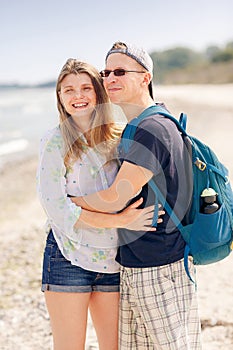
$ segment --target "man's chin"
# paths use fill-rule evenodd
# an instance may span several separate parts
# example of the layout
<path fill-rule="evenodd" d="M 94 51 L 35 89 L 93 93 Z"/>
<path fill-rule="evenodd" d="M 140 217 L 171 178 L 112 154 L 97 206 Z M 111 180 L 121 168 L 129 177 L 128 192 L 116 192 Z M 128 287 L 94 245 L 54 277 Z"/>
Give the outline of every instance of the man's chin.
<path fill-rule="evenodd" d="M 124 103 L 121 98 L 118 98 L 120 97 L 113 94 L 109 94 L 109 99 L 110 97 L 111 102 L 118 105 L 119 104 Z"/>

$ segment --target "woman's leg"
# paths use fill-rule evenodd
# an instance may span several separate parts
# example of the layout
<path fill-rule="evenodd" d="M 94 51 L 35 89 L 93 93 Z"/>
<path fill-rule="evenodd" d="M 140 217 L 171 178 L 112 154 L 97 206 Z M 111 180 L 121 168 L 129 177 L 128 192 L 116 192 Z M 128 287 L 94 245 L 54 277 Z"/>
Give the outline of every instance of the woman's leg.
<path fill-rule="evenodd" d="M 49 313 L 53 337 L 54 345 L 54 350 L 81 350 L 85 348 L 85 343 L 87 320 L 87 316 L 88 306 L 90 298 L 91 293 L 74 293 L 58 292 L 46 291 L 45 296 L 47 307 Z"/>
<path fill-rule="evenodd" d="M 99 344 L 99 350 L 118 350 L 118 318 L 119 296 L 119 292 L 92 292 L 89 305 L 91 315 L 92 319 L 96 332 Z"/>

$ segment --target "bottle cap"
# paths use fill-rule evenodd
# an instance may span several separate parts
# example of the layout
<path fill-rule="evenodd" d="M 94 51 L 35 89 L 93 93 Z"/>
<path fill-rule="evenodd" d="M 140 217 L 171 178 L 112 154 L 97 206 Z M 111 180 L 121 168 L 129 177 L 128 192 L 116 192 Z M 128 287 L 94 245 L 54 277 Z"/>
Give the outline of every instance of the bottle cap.
<path fill-rule="evenodd" d="M 201 198 L 202 197 L 214 196 L 218 194 L 213 188 L 207 188 L 203 190 L 201 194 Z"/>

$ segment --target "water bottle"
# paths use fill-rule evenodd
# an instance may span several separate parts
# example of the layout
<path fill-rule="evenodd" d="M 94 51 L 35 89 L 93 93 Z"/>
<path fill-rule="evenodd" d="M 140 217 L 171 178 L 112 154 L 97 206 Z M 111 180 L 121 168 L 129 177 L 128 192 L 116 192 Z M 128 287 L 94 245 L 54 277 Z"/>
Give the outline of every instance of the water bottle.
<path fill-rule="evenodd" d="M 217 202 L 217 195 L 218 195 L 214 189 L 212 188 L 206 188 L 202 191 L 201 196 L 202 202 L 201 211 L 201 212 L 205 214 L 211 214 L 215 212 L 219 209 L 219 206 Z"/>

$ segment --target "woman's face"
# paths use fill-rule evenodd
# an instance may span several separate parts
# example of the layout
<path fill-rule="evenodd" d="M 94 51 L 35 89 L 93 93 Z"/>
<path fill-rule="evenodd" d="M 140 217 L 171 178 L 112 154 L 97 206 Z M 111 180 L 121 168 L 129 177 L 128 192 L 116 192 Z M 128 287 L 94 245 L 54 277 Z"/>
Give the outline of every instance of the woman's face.
<path fill-rule="evenodd" d="M 88 74 L 84 73 L 79 74 L 70 74 L 65 77 L 62 81 L 60 87 L 60 99 L 67 113 L 71 115 L 78 124 L 78 118 L 85 117 L 89 120 L 96 105 L 96 94 L 91 79 Z"/>

